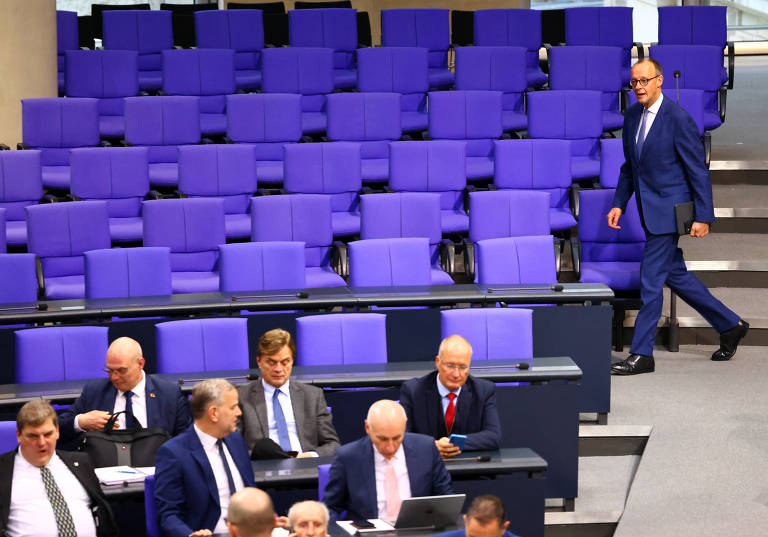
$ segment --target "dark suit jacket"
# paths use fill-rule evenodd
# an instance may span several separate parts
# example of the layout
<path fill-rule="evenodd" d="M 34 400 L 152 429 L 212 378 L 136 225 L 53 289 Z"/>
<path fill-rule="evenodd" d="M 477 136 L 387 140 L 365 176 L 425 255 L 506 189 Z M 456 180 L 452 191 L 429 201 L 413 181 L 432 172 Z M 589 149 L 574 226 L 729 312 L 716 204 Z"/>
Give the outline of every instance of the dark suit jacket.
<path fill-rule="evenodd" d="M 148 427 L 159 427 L 169 432 L 174 437 L 188 428 L 192 421 L 187 400 L 180 391 L 178 385 L 157 377 L 145 373 L 146 377 L 145 387 L 146 395 Z M 117 390 L 107 378 L 90 381 L 86 384 L 79 398 L 65 411 L 59 416 L 60 428 L 60 446 L 72 447 L 79 442 L 81 434 L 76 432 L 74 428 L 74 419 L 79 414 L 88 412 L 92 410 L 100 410 L 113 413 Z"/>
<path fill-rule="evenodd" d="M 320 456 L 333 456 L 340 444 L 322 389 L 314 386 L 291 381 L 289 385 L 290 396 L 296 423 L 297 432 L 302 451 L 315 451 Z M 241 419 L 241 430 L 249 450 L 253 448 L 254 443 L 260 439 L 269 437 L 269 425 L 263 385 L 260 379 L 238 387 L 240 404 L 243 411 Z"/>
<path fill-rule="evenodd" d="M 466 532 L 464 529 L 455 530 L 441 533 L 435 535 L 434 537 L 466 537 Z M 518 537 L 517 535 L 512 533 L 506 530 L 502 535 L 502 537 Z"/>
<path fill-rule="evenodd" d="M 699 222 L 713 222 L 714 217 L 711 182 L 705 163 L 705 154 L 697 126 L 689 114 L 669 97 L 664 96 L 659 111 L 645 139 L 641 160 L 636 157 L 635 136 L 639 127 L 643 107 L 638 102 L 626 111 L 622 135 L 625 162 L 622 166 L 614 199 L 613 206 L 625 211 L 627 203 L 633 192 L 637 194 L 636 199 L 647 230 L 653 234 L 667 234 L 676 232 L 674 205 L 693 200 L 695 209 L 695 220 Z"/>
<path fill-rule="evenodd" d="M 496 405 L 495 386 L 492 382 L 482 379 L 477 379 L 470 375 L 456 400 L 456 412 L 451 433 L 468 435 L 464 451 L 498 449 L 501 444 L 501 427 Z M 448 436 L 440 395 L 437 388 L 437 371 L 422 377 L 408 380 L 401 386 L 400 403 L 405 409 L 408 418 L 407 427 L 409 431 L 428 435 L 436 439 Z"/>
<path fill-rule="evenodd" d="M 156 456 L 155 485 L 155 499 L 157 507 L 160 527 L 165 537 L 187 537 L 190 533 L 202 529 L 213 530 L 221 515 L 218 490 L 213 472 L 203 447 L 193 427 L 189 427 L 186 431 L 171 439 L 161 446 Z M 224 441 L 243 480 L 244 486 L 255 486 L 253 468 L 243 439 L 239 432 L 234 432 L 226 437 Z"/>
<path fill-rule="evenodd" d="M 81 484 L 89 496 L 96 521 L 97 536 L 102 537 L 111 537 L 119 535 L 117 529 L 110 506 L 101 489 L 89 456 L 87 454 L 62 451 L 57 451 L 58 455 L 64 463 Z M 0 455 L 0 515 L 0 536 L 4 536 L 7 528 L 10 511 L 12 484 L 12 479 L 17 449 Z"/>
<path fill-rule="evenodd" d="M 328 483 L 325 489 L 323 500 L 330 510 L 332 522 L 338 519 L 342 512 L 347 511 L 346 518 L 356 520 L 363 519 L 378 518 L 373 445 L 369 437 L 366 436 L 339 448 L 330 469 Z M 416 497 L 434 495 L 453 494 L 451 479 L 432 439 L 425 435 L 406 433 L 402 444 L 404 449 L 412 496 Z"/>

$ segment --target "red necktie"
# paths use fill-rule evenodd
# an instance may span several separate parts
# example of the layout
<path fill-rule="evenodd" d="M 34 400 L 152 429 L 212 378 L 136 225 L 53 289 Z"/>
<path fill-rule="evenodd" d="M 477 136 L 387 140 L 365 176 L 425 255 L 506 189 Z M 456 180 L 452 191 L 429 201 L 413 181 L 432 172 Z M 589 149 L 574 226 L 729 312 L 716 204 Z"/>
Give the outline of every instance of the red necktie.
<path fill-rule="evenodd" d="M 455 414 L 455 403 L 456 393 L 450 393 L 446 395 L 449 399 L 449 403 L 445 414 L 446 428 L 448 433 L 450 433 L 454 422 Z"/>

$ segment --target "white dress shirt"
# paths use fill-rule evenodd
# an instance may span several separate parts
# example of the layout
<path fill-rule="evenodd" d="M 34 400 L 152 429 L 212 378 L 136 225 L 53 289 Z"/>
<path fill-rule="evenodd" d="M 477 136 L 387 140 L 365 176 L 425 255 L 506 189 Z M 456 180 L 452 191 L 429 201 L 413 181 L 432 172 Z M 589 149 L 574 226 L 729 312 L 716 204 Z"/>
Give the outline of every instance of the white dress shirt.
<path fill-rule="evenodd" d="M 218 439 L 202 431 L 194 424 L 195 433 L 196 432 L 211 466 L 216 482 L 219 495 L 220 517 L 215 528 L 208 528 L 215 534 L 228 534 L 228 529 L 224 519 L 227 515 L 230 493 L 226 472 L 216 443 Z M 242 489 L 244 485 L 241 475 L 233 460 L 225 443 L 223 443 L 223 448 L 233 479 L 236 491 Z M 191 528 L 195 531 L 205 528 Z"/>
<path fill-rule="evenodd" d="M 289 380 L 279 388 L 276 388 L 267 383 L 262 379 L 261 381 L 263 386 L 267 411 L 269 431 L 269 437 L 279 445 L 279 438 L 273 410 L 273 396 L 276 389 L 281 393 L 278 396 L 286 422 L 291 446 L 291 450 L 301 453 L 303 451 L 301 447 L 297 432 L 297 428 L 290 395 Z"/>
<path fill-rule="evenodd" d="M 19 451 L 15 456 L 12 480 L 10 509 L 6 533 L 7 537 L 59 537 L 54 512 L 46 492 L 41 473 L 41 469 L 29 463 Z M 61 459 L 55 453 L 47 465 L 70 511 L 78 537 L 96 537 L 96 529 L 90 506 L 90 499 L 85 489 Z"/>
<path fill-rule="evenodd" d="M 374 445 L 373 447 L 378 515 L 378 519 L 387 520 L 386 491 L 386 473 L 387 461 L 383 455 L 381 455 Z M 406 499 L 411 498 L 411 490 L 407 466 L 402 443 L 393 458 L 393 462 L 396 478 L 397 476 L 399 493 L 401 502 Z M 394 523 L 394 520 L 389 522 Z"/>
<path fill-rule="evenodd" d="M 142 369 L 141 374 L 141 379 L 137 385 L 133 388 L 132 405 L 134 417 L 138 420 L 142 427 L 148 427 L 146 392 L 146 375 Z M 117 390 L 113 413 L 124 411 L 126 407 L 126 400 L 123 391 Z M 119 429 L 125 429 L 126 425 L 125 415 L 121 414 L 118 418 Z M 79 414 L 74 421 L 74 429 L 80 433 L 82 430 L 79 425 Z"/>
<path fill-rule="evenodd" d="M 660 93 L 658 99 L 648 108 L 643 111 L 647 115 L 646 119 L 645 132 L 645 141 L 647 141 L 647 136 L 656 117 L 659 111 L 663 98 L 663 93 Z M 635 141 L 636 143 L 640 132 L 640 128 L 639 126 L 637 132 L 635 136 Z M 640 125 L 642 125 L 642 114 L 641 116 Z"/>
<path fill-rule="evenodd" d="M 454 391 L 449 390 L 448 388 L 443 385 L 438 376 L 436 377 L 437 387 L 438 391 L 441 397 L 441 401 L 443 413 L 443 417 L 445 415 L 450 401 L 447 394 L 451 393 L 455 393 L 456 397 L 454 403 L 455 406 L 458 405 L 458 399 L 461 391 L 461 387 Z"/>

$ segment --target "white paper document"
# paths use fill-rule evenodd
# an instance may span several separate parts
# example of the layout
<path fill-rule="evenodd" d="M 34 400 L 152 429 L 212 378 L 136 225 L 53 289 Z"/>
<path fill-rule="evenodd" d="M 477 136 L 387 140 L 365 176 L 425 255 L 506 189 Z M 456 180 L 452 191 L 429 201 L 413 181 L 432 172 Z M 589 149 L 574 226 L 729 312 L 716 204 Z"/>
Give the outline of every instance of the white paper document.
<path fill-rule="evenodd" d="M 105 485 L 112 485 L 125 483 L 140 482 L 144 481 L 147 475 L 154 475 L 154 467 L 142 468 L 135 468 L 128 466 L 115 466 L 109 467 L 96 468 L 95 472 L 100 482 Z"/>

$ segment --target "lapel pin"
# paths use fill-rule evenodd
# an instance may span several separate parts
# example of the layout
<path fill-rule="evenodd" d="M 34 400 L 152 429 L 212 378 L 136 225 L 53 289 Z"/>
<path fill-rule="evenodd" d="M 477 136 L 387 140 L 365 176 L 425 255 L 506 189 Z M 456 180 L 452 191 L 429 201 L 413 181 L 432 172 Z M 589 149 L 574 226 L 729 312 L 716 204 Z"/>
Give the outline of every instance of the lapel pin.
<path fill-rule="evenodd" d="M 151 398 L 153 398 L 157 396 L 153 393 L 151 393 L 149 394 Z"/>
<path fill-rule="evenodd" d="M 79 462 L 76 461 L 72 464 L 76 467 L 80 466 L 79 465 Z"/>

